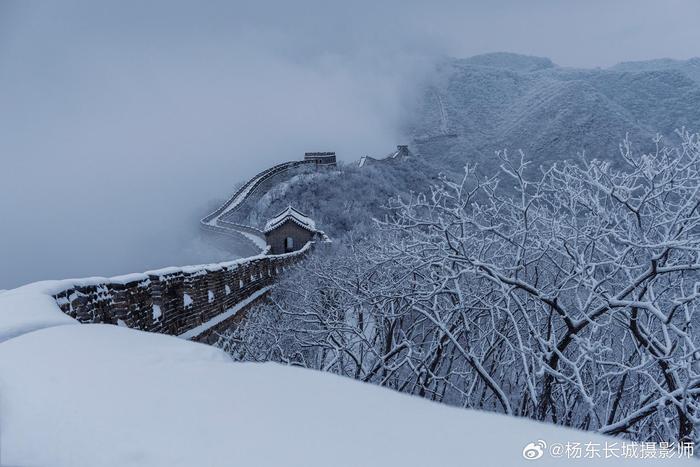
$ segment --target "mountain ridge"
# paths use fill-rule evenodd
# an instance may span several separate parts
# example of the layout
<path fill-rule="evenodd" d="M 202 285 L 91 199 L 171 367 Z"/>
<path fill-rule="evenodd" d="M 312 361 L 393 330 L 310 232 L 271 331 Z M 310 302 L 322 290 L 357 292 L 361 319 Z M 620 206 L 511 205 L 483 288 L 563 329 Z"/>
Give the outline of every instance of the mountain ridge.
<path fill-rule="evenodd" d="M 636 149 L 644 151 L 653 149 L 653 138 L 657 133 L 672 138 L 675 130 L 685 126 L 691 130 L 700 130 L 700 58 L 685 60 L 662 59 L 648 62 L 627 62 L 608 68 L 589 69 L 560 67 L 547 58 L 504 53 L 494 53 L 459 59 L 446 59 L 437 65 L 435 73 L 418 102 L 418 111 L 409 118 L 407 130 L 417 151 L 443 169 L 457 170 L 467 161 L 478 161 L 486 171 L 494 170 L 496 162 L 493 152 L 503 149 L 521 149 L 538 165 L 572 158 L 582 151 L 596 158 L 615 159 L 622 139 L 628 134 Z M 698 74 L 693 75 L 697 63 Z"/>

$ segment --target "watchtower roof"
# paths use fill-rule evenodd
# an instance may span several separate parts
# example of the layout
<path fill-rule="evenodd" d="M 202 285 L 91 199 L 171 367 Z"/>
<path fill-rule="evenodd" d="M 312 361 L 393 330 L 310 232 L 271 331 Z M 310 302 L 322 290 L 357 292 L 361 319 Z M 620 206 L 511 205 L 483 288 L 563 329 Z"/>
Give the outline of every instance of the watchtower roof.
<path fill-rule="evenodd" d="M 267 233 L 275 229 L 288 220 L 292 221 L 301 227 L 312 232 L 317 232 L 315 222 L 309 217 L 289 205 L 287 208 L 271 219 L 265 224 L 264 232 Z"/>

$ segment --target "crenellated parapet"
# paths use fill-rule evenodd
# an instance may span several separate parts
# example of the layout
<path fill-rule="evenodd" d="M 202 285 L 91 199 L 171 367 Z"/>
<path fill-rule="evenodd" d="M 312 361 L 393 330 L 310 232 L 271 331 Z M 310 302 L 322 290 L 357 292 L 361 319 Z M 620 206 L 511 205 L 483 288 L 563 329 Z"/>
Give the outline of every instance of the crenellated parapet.
<path fill-rule="evenodd" d="M 247 306 L 262 298 L 278 275 L 305 257 L 314 246 L 310 241 L 301 249 L 291 253 L 276 255 L 260 255 L 239 260 L 215 264 L 169 268 L 107 279 L 99 278 L 71 281 L 60 281 L 52 294 L 61 310 L 66 314 L 82 323 L 102 323 L 120 325 L 139 330 L 181 336 L 195 340 L 202 335 L 207 335 L 212 327 L 225 325 L 229 319 L 216 319 L 242 304 Z M 230 315 L 230 320 L 238 319 L 245 310 L 241 309 L 238 313 Z"/>
<path fill-rule="evenodd" d="M 304 161 L 312 163 L 318 166 L 336 166 L 337 162 L 335 152 L 306 152 L 304 157 Z"/>

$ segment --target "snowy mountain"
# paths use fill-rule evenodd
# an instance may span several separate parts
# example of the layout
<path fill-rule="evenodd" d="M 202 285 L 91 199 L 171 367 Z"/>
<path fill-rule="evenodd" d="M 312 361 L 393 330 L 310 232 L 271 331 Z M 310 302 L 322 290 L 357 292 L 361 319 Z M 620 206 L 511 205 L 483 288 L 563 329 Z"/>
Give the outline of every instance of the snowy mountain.
<path fill-rule="evenodd" d="M 574 157 L 583 150 L 589 157 L 614 158 L 617 154 L 620 141 L 627 133 L 636 147 L 646 150 L 652 149 L 654 134 L 672 135 L 675 129 L 685 126 L 691 130 L 700 129 L 700 58 L 684 61 L 662 60 L 624 63 L 608 69 L 576 69 L 556 66 L 549 59 L 502 53 L 497 53 L 462 59 L 449 59 L 440 64 L 408 126 L 417 152 L 446 168 L 457 168 L 467 161 L 478 161 L 487 172 L 495 167 L 494 151 L 504 149 L 525 151 L 527 157 L 541 164 Z"/>
<path fill-rule="evenodd" d="M 700 58 L 684 61 L 662 60 L 623 63 L 608 69 L 576 69 L 557 66 L 550 59 L 506 53 L 495 53 L 463 59 L 446 59 L 437 66 L 436 72 L 408 117 L 407 128 L 414 157 L 405 162 L 397 161 L 365 167 L 352 164 L 325 174 L 295 176 L 272 190 L 251 209 L 247 223 L 260 223 L 291 203 L 320 222 L 331 236 L 337 239 L 345 233 L 367 224 L 372 217 L 383 217 L 382 207 L 390 196 L 425 191 L 439 172 L 460 172 L 466 162 L 479 162 L 480 173 L 495 174 L 499 164 L 494 151 L 507 149 L 512 153 L 522 148 L 526 157 L 535 162 L 531 169 L 560 160 L 575 158 L 583 151 L 587 157 L 619 161 L 619 145 L 627 133 L 635 150 L 655 150 L 653 139 L 658 132 L 675 140 L 675 130 L 684 127 L 692 131 L 700 130 Z"/>

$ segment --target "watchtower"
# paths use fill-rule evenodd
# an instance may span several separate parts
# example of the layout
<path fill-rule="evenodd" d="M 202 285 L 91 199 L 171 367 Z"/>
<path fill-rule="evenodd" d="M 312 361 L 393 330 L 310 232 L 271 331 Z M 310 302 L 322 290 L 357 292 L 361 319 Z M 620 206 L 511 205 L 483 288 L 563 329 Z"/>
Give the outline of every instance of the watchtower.
<path fill-rule="evenodd" d="M 306 152 L 304 156 L 304 161 L 311 161 L 315 163 L 317 167 L 322 166 L 336 166 L 336 156 L 335 152 Z"/>
<path fill-rule="evenodd" d="M 265 238 L 267 243 L 270 247 L 270 254 L 281 254 L 300 250 L 308 241 L 325 238 L 325 234 L 317 229 L 313 220 L 299 211 L 290 206 L 268 221 L 264 229 Z"/>
<path fill-rule="evenodd" d="M 408 145 L 397 145 L 397 150 L 394 154 L 394 158 L 398 157 L 404 159 L 409 157 L 412 155 L 409 149 L 408 150 Z"/>

